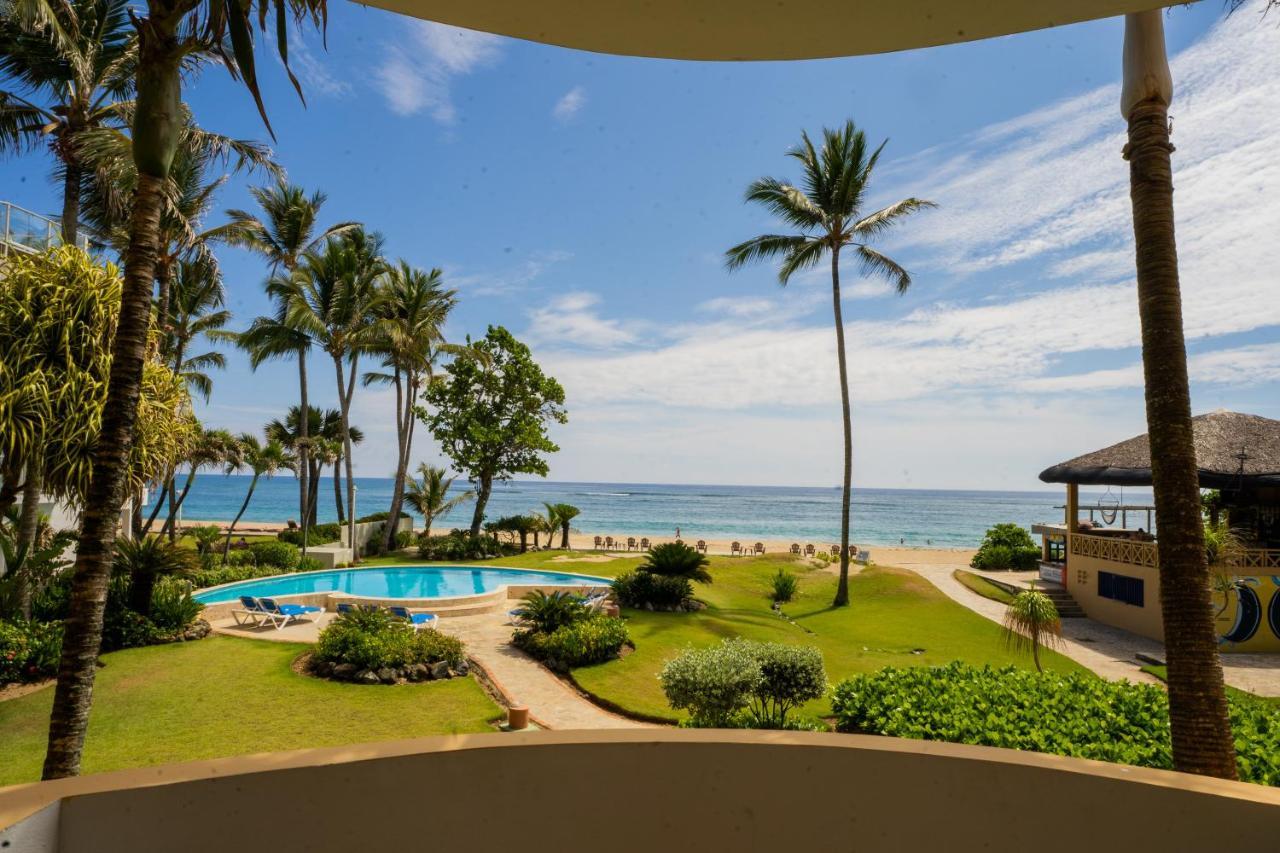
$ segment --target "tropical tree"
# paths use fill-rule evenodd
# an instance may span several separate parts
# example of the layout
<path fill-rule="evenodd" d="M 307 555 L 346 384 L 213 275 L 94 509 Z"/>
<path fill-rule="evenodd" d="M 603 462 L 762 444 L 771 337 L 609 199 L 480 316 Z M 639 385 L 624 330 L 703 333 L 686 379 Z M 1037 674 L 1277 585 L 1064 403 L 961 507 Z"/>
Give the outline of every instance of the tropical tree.
<path fill-rule="evenodd" d="M 93 173 L 81 160 L 79 146 L 85 132 L 100 127 L 119 127 L 124 123 L 120 104 L 131 96 L 138 45 L 128 18 L 128 0 L 78 0 L 50 8 L 53 26 L 37 30 L 25 25 L 18 15 L 0 15 L 0 74 L 14 82 L 16 89 L 0 89 L 0 153 L 25 151 L 46 143 L 57 160 L 57 174 L 64 188 L 61 220 L 63 241 L 74 244 L 78 238 L 80 197 Z"/>
<path fill-rule="evenodd" d="M 1025 590 L 1017 594 L 1007 606 L 1004 622 L 1004 633 L 1006 644 L 1018 650 L 1030 650 L 1037 670 L 1043 672 L 1039 654 L 1041 647 L 1061 644 L 1061 622 L 1054 603 L 1047 595 L 1037 590 Z"/>
<path fill-rule="evenodd" d="M 265 443 L 260 442 L 256 436 L 250 433 L 243 433 L 237 438 L 240 449 L 239 455 L 227 464 L 227 473 L 248 468 L 252 473 L 246 496 L 237 514 L 229 526 L 225 537 L 222 564 L 225 565 L 230 551 L 231 539 L 235 529 L 248 507 L 260 478 L 264 476 L 269 479 L 282 470 L 293 470 L 297 460 L 277 441 L 268 439 Z"/>
<path fill-rule="evenodd" d="M 467 343 L 467 354 L 453 359 L 445 369 L 446 380 L 427 386 L 422 398 L 434 411 L 419 405 L 417 415 L 426 422 L 457 470 L 464 472 L 478 488 L 470 532 L 472 539 L 478 537 L 494 481 L 508 479 L 516 473 L 548 474 L 548 464 L 541 454 L 556 452 L 559 448 L 547 435 L 547 422 L 566 423 L 563 387 L 553 378 L 545 375 L 532 357 L 529 348 L 501 326 L 490 326 L 484 339 Z"/>
<path fill-rule="evenodd" d="M 135 70 L 136 107 L 132 122 L 132 150 L 138 178 L 130 214 L 128 247 L 124 255 L 124 283 L 114 338 L 112 368 L 84 508 L 53 707 L 43 779 L 77 775 L 88 719 L 118 518 L 124 498 L 144 376 L 160 219 L 167 181 L 181 133 L 180 112 L 183 62 L 187 57 L 205 51 L 219 54 L 227 68 L 248 88 L 266 122 L 254 64 L 254 20 L 263 28 L 272 20 L 285 69 L 290 20 L 323 26 L 326 14 L 325 0 L 250 0 L 228 4 L 147 0 L 132 13 L 138 36 L 138 58 Z M 52 0 L 27 0 L 14 6 L 24 25 L 58 32 Z"/>
<path fill-rule="evenodd" d="M 781 258 L 777 281 L 785 287 L 796 273 L 816 266 L 823 258 L 829 256 L 843 424 L 843 460 L 840 577 L 834 603 L 837 607 L 848 604 L 849 534 L 852 470 L 852 429 L 840 281 L 840 255 L 847 249 L 857 261 L 863 274 L 888 279 L 902 295 L 911 285 L 910 273 L 897 262 L 872 247 L 871 243 L 891 230 L 901 219 L 934 203 L 911 197 L 867 214 L 863 207 L 874 170 L 885 143 L 870 151 L 864 133 L 848 120 L 841 129 L 823 129 L 823 145 L 820 153 L 805 132 L 799 145 L 787 153 L 801 164 L 802 178 L 798 186 L 772 176 L 755 180 L 746 191 L 746 201 L 762 204 L 793 232 L 761 235 L 728 249 L 725 262 L 731 271 L 751 262 Z"/>
<path fill-rule="evenodd" d="M 561 548 L 567 550 L 570 546 L 570 524 L 580 513 L 580 509 L 567 503 L 558 503 L 554 504 L 545 504 L 549 519 L 554 518 L 562 534 Z"/>
<path fill-rule="evenodd" d="M 334 409 L 322 410 L 313 406 L 310 410 L 307 444 L 310 450 L 307 463 L 311 469 L 309 477 L 309 492 L 306 509 L 311 527 L 316 523 L 317 498 L 321 474 L 325 465 L 334 466 L 334 488 L 339 523 L 345 522 L 346 515 L 342 499 L 342 482 L 340 466 L 343 456 L 341 413 Z M 278 441 L 289 451 L 298 455 L 303 441 L 298 406 L 290 407 L 285 420 L 274 419 L 264 426 L 267 437 Z M 357 445 L 363 442 L 364 434 L 358 426 L 350 425 L 351 444 Z"/>
<path fill-rule="evenodd" d="M 189 469 L 182 489 L 175 500 L 170 500 L 166 519 L 160 534 L 169 536 L 170 541 L 176 540 L 176 523 L 177 515 L 188 494 L 200 469 L 210 467 L 221 467 L 238 457 L 239 447 L 235 437 L 226 429 L 207 429 L 199 427 L 187 455 L 180 461 Z M 148 534 L 166 502 L 158 497 L 150 515 L 141 530 L 143 536 Z M 171 472 L 167 479 L 174 479 Z"/>
<path fill-rule="evenodd" d="M 343 222 L 318 231 L 319 212 L 328 197 L 319 190 L 308 195 L 305 190 L 281 177 L 275 184 L 250 189 L 262 212 L 261 217 L 239 208 L 228 211 L 232 226 L 228 234 L 230 242 L 248 248 L 267 260 L 271 276 L 282 274 L 291 278 L 305 252 L 316 250 L 328 239 L 357 227 L 357 223 Z M 299 372 L 299 411 L 310 411 L 306 360 L 311 338 L 287 324 L 287 306 L 278 300 L 276 315 L 256 318 L 241 338 L 239 344 L 250 353 L 252 370 L 266 360 L 297 357 Z M 302 527 L 302 556 L 306 555 L 308 532 L 314 507 L 310 458 L 310 417 L 298 420 L 299 430 L 296 448 L 299 460 L 299 511 Z"/>
<path fill-rule="evenodd" d="M 1161 11 L 1153 10 L 1126 15 L 1121 112 L 1127 122 L 1128 141 L 1122 152 L 1129 164 L 1136 256 L 1137 302 L 1141 328 L 1145 399 L 1157 525 L 1160 574 L 1160 602 L 1165 638 L 1173 763 L 1176 770 L 1231 779 L 1237 778 L 1236 756 L 1214 623 L 1195 452 L 1174 221 L 1169 109 L 1173 87 L 1166 56 Z"/>
<path fill-rule="evenodd" d="M 423 463 L 418 466 L 419 479 L 409 478 L 404 501 L 424 518 L 423 538 L 429 537 L 434 520 L 445 516 L 456 507 L 466 501 L 474 498 L 474 492 L 467 491 L 450 498 L 448 494 L 456 478 L 446 476 L 446 470 Z"/>
<path fill-rule="evenodd" d="M 172 283 L 169 332 L 164 343 L 161 357 L 168 357 L 174 372 L 186 382 L 189 388 L 207 401 L 212 392 L 212 380 L 206 371 L 225 368 L 225 356 L 216 350 L 197 354 L 190 353 L 191 344 L 200 339 L 215 343 L 235 340 L 236 336 L 224 329 L 231 318 L 231 313 L 223 307 L 225 297 L 220 273 L 216 267 L 203 258 L 179 261 L 176 275 Z"/>
<path fill-rule="evenodd" d="M 144 536 L 131 540 L 124 540 L 117 545 L 114 561 L 115 574 L 130 578 L 128 602 L 129 609 L 144 616 L 150 616 L 152 598 L 156 580 L 163 576 L 188 574 L 200 568 L 199 556 L 190 549 L 159 537 Z"/>
<path fill-rule="evenodd" d="M 441 355 L 460 349 L 444 342 L 441 328 L 456 302 L 456 291 L 443 289 L 441 270 L 422 271 L 402 260 L 388 269 L 381 303 L 379 333 L 372 349 L 383 356 L 384 371 L 367 373 L 364 378 L 365 384 L 379 383 L 394 386 L 396 396 L 396 426 L 398 453 L 389 518 L 398 518 L 402 506 L 416 420 L 415 412 L 422 385 L 434 380 L 436 362 Z M 387 524 L 384 551 L 393 549 L 398 526 Z"/>
<path fill-rule="evenodd" d="M 332 359 L 335 371 L 343 436 L 343 459 L 347 480 L 348 542 L 355 542 L 354 491 L 349 413 L 355 390 L 359 356 L 376 342 L 379 331 L 375 318 L 382 299 L 379 285 L 386 268 L 381 252 L 381 237 L 355 228 L 325 242 L 323 248 L 305 253 L 301 264 L 289 278 L 276 277 L 270 286 L 287 305 L 284 321 L 305 334 Z"/>

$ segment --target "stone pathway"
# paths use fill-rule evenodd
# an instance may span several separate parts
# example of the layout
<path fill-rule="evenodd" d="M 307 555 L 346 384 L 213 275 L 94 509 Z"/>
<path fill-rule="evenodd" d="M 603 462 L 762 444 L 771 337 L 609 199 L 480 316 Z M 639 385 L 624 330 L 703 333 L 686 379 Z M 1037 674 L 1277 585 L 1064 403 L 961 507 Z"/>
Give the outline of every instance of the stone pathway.
<path fill-rule="evenodd" d="M 1086 618 L 1063 619 L 1063 647 L 1059 651 L 1108 680 L 1126 679 L 1146 683 L 1160 683 L 1158 679 L 1140 670 L 1144 663 L 1135 657 L 1140 653 L 1163 661 L 1165 652 L 1163 643 Z M 898 559 L 892 565 L 919 573 L 950 598 L 977 613 L 998 623 L 1003 623 L 1005 605 L 979 595 L 955 580 L 951 573 L 957 568 L 969 570 L 966 563 L 913 562 L 908 559 Z M 1221 655 L 1226 684 L 1262 696 L 1280 697 L 1280 660 L 1274 655 L 1250 654 Z M 1005 581 L 1018 581 L 1033 578 L 1036 573 L 999 573 L 992 576 Z"/>

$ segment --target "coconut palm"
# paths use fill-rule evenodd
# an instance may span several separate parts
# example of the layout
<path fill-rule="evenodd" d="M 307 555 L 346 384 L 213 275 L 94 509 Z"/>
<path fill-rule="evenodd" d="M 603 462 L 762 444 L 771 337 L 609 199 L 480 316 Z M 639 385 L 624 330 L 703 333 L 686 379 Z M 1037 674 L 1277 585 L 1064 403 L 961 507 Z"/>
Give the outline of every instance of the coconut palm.
<path fill-rule="evenodd" d="M 1020 651 L 1030 649 L 1037 670 L 1043 672 L 1039 654 L 1041 647 L 1061 644 L 1061 622 L 1054 603 L 1047 595 L 1037 590 L 1026 590 L 1017 594 L 1007 607 L 1004 622 L 1004 632 L 1006 644 Z"/>
<path fill-rule="evenodd" d="M 24 151 L 45 144 L 57 159 L 57 174 L 63 186 L 62 240 L 73 244 L 78 240 L 80 195 L 93 175 L 80 158 L 79 147 L 83 133 L 96 127 L 122 127 L 121 102 L 131 96 L 138 45 L 128 15 L 128 0 L 79 0 L 51 10 L 60 35 L 52 38 L 50 30 L 32 30 L 15 16 L 0 15 L 0 74 L 14 82 L 18 88 L 0 91 L 0 153 Z"/>
<path fill-rule="evenodd" d="M 456 303 L 456 291 L 443 288 L 441 270 L 422 271 L 402 260 L 388 269 L 380 314 L 382 321 L 374 350 L 383 356 L 384 371 L 365 373 L 364 384 L 380 383 L 393 386 L 396 394 L 396 426 L 398 453 L 389 518 L 398 519 L 403 502 L 406 478 L 411 455 L 419 393 L 423 385 L 433 380 L 435 364 L 441 355 L 459 350 L 443 341 L 442 326 Z M 397 525 L 387 524 L 384 551 L 393 549 Z"/>
<path fill-rule="evenodd" d="M 889 231 L 903 218 L 934 203 L 910 197 L 868 214 L 863 209 L 871 178 L 885 143 L 870 151 L 863 132 L 847 121 L 842 129 L 824 129 L 822 152 L 816 150 L 807 133 L 802 133 L 802 143 L 787 153 L 801 164 L 802 176 L 799 187 L 770 176 L 751 183 L 745 200 L 762 204 L 794 233 L 760 235 L 726 251 L 726 264 L 731 271 L 751 262 L 781 258 L 778 280 L 785 287 L 795 273 L 814 267 L 829 254 L 843 424 L 844 451 L 842 492 L 840 577 L 834 604 L 839 607 L 848 604 L 849 532 L 852 467 L 852 433 L 839 271 L 842 251 L 847 250 L 855 257 L 863 274 L 888 279 L 901 295 L 912 285 L 907 269 L 869 245 Z"/>
<path fill-rule="evenodd" d="M 169 358 L 174 372 L 182 377 L 192 391 L 209 400 L 213 383 L 206 370 L 225 368 L 225 358 L 221 352 L 213 351 L 193 355 L 189 350 L 193 342 L 202 339 L 215 343 L 235 340 L 235 336 L 224 329 L 232 314 L 223 307 L 225 297 L 221 276 L 216 267 L 205 258 L 179 261 L 171 289 L 170 328 L 162 353 Z"/>
<path fill-rule="evenodd" d="M 282 470 L 293 470 L 296 464 L 296 458 L 283 447 L 280 442 L 270 439 L 263 443 L 252 433 L 244 433 L 239 436 L 240 455 L 228 462 L 226 468 L 229 473 L 247 468 L 253 473 L 246 496 L 237 514 L 228 528 L 225 539 L 222 565 L 226 564 L 233 532 L 249 505 L 261 477 L 265 476 L 269 479 Z"/>
<path fill-rule="evenodd" d="M 261 217 L 239 208 L 228 211 L 232 224 L 229 234 L 230 242 L 247 248 L 267 259 L 271 275 L 292 275 L 304 253 L 318 248 L 328 239 L 357 227 L 357 223 L 341 222 L 317 233 L 319 212 L 326 200 L 325 194 L 318 191 L 311 194 L 281 177 L 275 184 L 250 189 L 262 212 Z M 310 338 L 288 327 L 282 305 L 278 305 L 276 316 L 256 318 L 241 339 L 241 345 L 251 353 L 251 368 L 256 369 L 263 360 L 295 356 L 298 360 L 300 411 L 309 411 L 306 357 L 310 344 Z M 298 420 L 300 429 L 297 451 L 299 458 L 299 510 L 302 526 L 302 555 L 306 556 L 308 528 L 311 522 L 311 468 L 309 461 L 310 418 Z"/>
<path fill-rule="evenodd" d="M 138 178 L 131 207 L 122 296 L 113 347 L 113 364 L 93 460 L 91 480 L 84 500 L 68 618 L 65 624 L 43 779 L 77 775 L 89 714 L 117 524 L 126 491 L 124 485 L 129 472 L 129 451 L 138 417 L 159 238 L 159 226 L 169 173 L 183 128 L 176 119 L 182 99 L 182 67 L 186 58 L 199 53 L 217 53 L 234 76 L 248 88 L 266 122 L 254 62 L 254 22 L 264 29 L 271 20 L 285 70 L 290 22 L 322 27 L 326 18 L 325 0 L 251 0 L 234 3 L 172 3 L 165 0 L 147 0 L 132 9 L 139 38 L 135 75 L 136 107 L 132 121 L 132 152 Z M 48 24 L 56 19 L 53 0 L 27 0 L 19 5 L 25 22 Z"/>
<path fill-rule="evenodd" d="M 1174 223 L 1169 107 L 1173 86 L 1167 62 L 1161 13 L 1154 10 L 1126 16 L 1121 112 L 1127 121 L 1128 142 L 1122 151 L 1129 164 L 1136 256 L 1137 302 L 1141 328 L 1146 413 L 1152 463 L 1152 481 L 1157 523 L 1161 610 L 1166 646 L 1171 740 L 1174 766 L 1176 770 L 1233 779 L 1237 776 L 1236 758 L 1213 614 L 1194 443 Z"/>
<path fill-rule="evenodd" d="M 238 455 L 239 450 L 235 437 L 226 429 L 207 429 L 201 428 L 189 452 L 183 462 L 189 469 L 182 489 L 175 499 L 169 499 L 169 510 L 160 534 L 168 536 L 171 541 L 176 539 L 176 521 L 177 515 L 189 492 L 200 469 L 209 467 L 224 466 Z M 164 504 L 163 500 L 157 499 L 156 504 L 142 530 L 142 535 L 147 535 Z M 169 478 L 172 482 L 172 473 Z"/>
<path fill-rule="evenodd" d="M 548 518 L 554 517 L 562 535 L 561 548 L 567 550 L 570 546 L 569 534 L 570 534 L 570 522 L 580 514 L 580 508 L 564 503 L 544 504 L 548 514 Z"/>
<path fill-rule="evenodd" d="M 311 469 L 309 479 L 309 493 L 306 506 L 311 526 L 315 524 L 318 487 L 324 465 L 333 465 L 335 469 L 334 483 L 339 523 L 345 522 L 346 517 L 341 498 L 341 477 L 338 466 L 343 458 L 341 416 L 336 409 L 323 410 L 311 406 L 306 441 L 310 448 L 308 463 Z M 296 454 L 303 441 L 302 426 L 299 422 L 299 407 L 290 407 L 284 420 L 274 419 L 263 427 L 268 438 L 277 440 L 288 450 Z M 352 445 L 363 443 L 364 435 L 359 427 L 352 425 L 350 429 Z"/>
<path fill-rule="evenodd" d="M 460 504 L 474 497 L 474 492 L 467 491 L 451 498 L 447 495 L 456 478 L 446 476 L 446 470 L 423 463 L 418 466 L 419 479 L 409 478 L 404 499 L 413 509 L 423 516 L 424 522 L 423 538 L 429 537 L 433 521 L 446 515 Z"/>
<path fill-rule="evenodd" d="M 343 436 L 343 460 L 346 470 L 348 542 L 354 542 L 354 489 L 349 416 L 357 375 L 359 356 L 376 343 L 379 330 L 376 320 L 381 301 L 380 282 L 387 267 L 381 255 L 381 238 L 359 227 L 326 241 L 323 248 L 306 252 L 298 268 L 288 278 L 277 276 L 271 283 L 272 289 L 287 306 L 284 322 L 305 334 L 332 359 L 335 371 Z"/>

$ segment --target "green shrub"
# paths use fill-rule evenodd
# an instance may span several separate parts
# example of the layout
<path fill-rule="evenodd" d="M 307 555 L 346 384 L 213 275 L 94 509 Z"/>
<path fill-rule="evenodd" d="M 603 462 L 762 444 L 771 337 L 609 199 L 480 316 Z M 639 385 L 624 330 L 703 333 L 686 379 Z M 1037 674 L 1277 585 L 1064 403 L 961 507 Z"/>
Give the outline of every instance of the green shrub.
<path fill-rule="evenodd" d="M 192 528 L 187 531 L 194 539 L 198 554 L 212 554 L 219 545 L 223 535 L 221 529 L 215 525 L 206 525 Z"/>
<path fill-rule="evenodd" d="M 795 598 L 798 588 L 798 580 L 795 574 L 780 567 L 771 580 L 772 587 L 770 596 L 773 601 L 780 603 L 790 602 Z"/>
<path fill-rule="evenodd" d="M 204 606 L 192 598 L 192 586 L 189 581 L 175 578 L 162 578 L 155 586 L 152 595 L 150 619 L 157 630 L 171 635 L 180 633 L 188 629 L 197 619 Z"/>
<path fill-rule="evenodd" d="M 233 550 L 226 555 L 225 566 L 245 566 L 257 568 L 257 559 L 249 548 Z"/>
<path fill-rule="evenodd" d="M 323 564 L 316 558 L 308 556 L 299 559 L 294 571 L 299 572 L 319 571 L 324 569 Z"/>
<path fill-rule="evenodd" d="M 61 649 L 62 622 L 12 621 L 0 620 L 0 685 L 14 682 L 35 680 L 54 675 L 57 669 Z"/>
<path fill-rule="evenodd" d="M 316 659 L 335 664 L 349 663 L 360 669 L 402 668 L 411 664 L 428 664 L 445 661 L 455 668 L 464 660 L 463 646 L 460 640 L 433 630 L 414 631 L 385 611 L 365 611 L 358 609 L 334 619 L 321 633 L 314 654 Z"/>
<path fill-rule="evenodd" d="M 775 643 L 760 642 L 751 644 L 749 652 L 754 658 L 759 668 L 761 679 L 752 697 L 749 710 L 754 728 L 786 728 L 788 713 L 804 703 L 821 697 L 826 693 L 827 683 L 822 653 L 818 648 Z"/>
<path fill-rule="evenodd" d="M 1041 551 L 1025 528 L 1015 523 L 1002 523 L 988 529 L 981 545 L 971 561 L 971 567 L 986 570 L 1028 570 L 1035 569 L 1041 556 Z"/>
<path fill-rule="evenodd" d="M 342 526 L 334 522 L 315 525 L 308 528 L 307 542 L 309 546 L 329 544 L 340 540 L 342 535 Z M 299 547 L 302 542 L 302 533 L 300 528 L 280 531 L 276 536 L 280 540 Z"/>
<path fill-rule="evenodd" d="M 735 727 L 762 681 L 760 667 L 745 641 L 727 640 L 719 646 L 688 651 L 665 664 L 659 676 L 666 697 L 672 707 L 689 711 L 693 726 L 722 728 Z"/>
<path fill-rule="evenodd" d="M 249 546 L 248 550 L 253 556 L 259 567 L 269 566 L 292 571 L 297 567 L 300 556 L 299 548 L 292 544 L 281 541 L 265 540 L 254 542 Z"/>
<path fill-rule="evenodd" d="M 678 608 L 693 597 L 692 583 L 687 578 L 656 575 L 641 571 L 623 572 L 615 578 L 611 585 L 614 594 L 621 605 L 634 608 L 652 607 L 653 609 L 666 610 Z"/>
<path fill-rule="evenodd" d="M 363 516 L 356 519 L 356 523 L 363 523 L 388 520 L 391 517 L 389 511 L 380 511 Z M 400 518 L 411 518 L 411 516 L 402 512 Z"/>
<path fill-rule="evenodd" d="M 604 662 L 616 658 L 624 645 L 629 642 L 629 635 L 623 620 L 601 614 L 594 614 L 560 626 L 548 633 L 532 629 L 517 630 L 513 636 L 512 643 L 537 659 L 553 663 L 559 668 L 575 667 Z"/>
<path fill-rule="evenodd" d="M 934 668 L 887 669 L 846 679 L 835 688 L 833 703 L 839 730 L 1020 749 L 1164 769 L 1172 768 L 1167 696 L 1158 686 L 1109 681 L 1085 675 L 1042 674 L 1014 668 L 977 668 L 957 662 Z M 1263 784 L 1280 785 L 1280 708 L 1233 692 L 1228 697 L 1241 779 Z"/>
<path fill-rule="evenodd" d="M 582 596 L 576 593 L 564 591 L 555 591 L 548 593 L 541 590 L 533 590 L 524 596 L 521 606 L 513 612 L 535 631 L 542 633 L 550 633 L 563 626 L 571 624 L 585 618 L 587 613 Z"/>
<path fill-rule="evenodd" d="M 709 563 L 708 558 L 691 547 L 682 543 L 663 543 L 655 546 L 649 550 L 643 563 L 638 567 L 639 571 L 666 577 L 678 577 L 703 583 L 712 583 L 712 578 L 706 567 Z"/>
<path fill-rule="evenodd" d="M 514 553 L 517 549 L 513 546 L 501 542 L 491 535 L 480 535 L 473 540 L 466 531 L 454 530 L 447 534 L 426 537 L 419 535 L 418 540 L 419 558 L 440 561 L 452 561 L 473 560 Z"/>
<path fill-rule="evenodd" d="M 396 535 L 396 545 L 397 549 L 401 549 L 408 548 L 414 541 L 414 533 L 410 530 L 399 530 Z"/>

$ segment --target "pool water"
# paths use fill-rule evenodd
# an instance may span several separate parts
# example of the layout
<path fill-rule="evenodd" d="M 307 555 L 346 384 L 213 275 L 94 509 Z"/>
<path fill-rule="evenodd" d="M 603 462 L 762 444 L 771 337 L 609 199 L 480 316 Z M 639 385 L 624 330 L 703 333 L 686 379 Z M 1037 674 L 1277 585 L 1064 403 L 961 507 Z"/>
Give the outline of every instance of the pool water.
<path fill-rule="evenodd" d="M 197 593 L 193 597 L 204 605 L 238 600 L 239 596 L 269 597 L 313 593 L 336 592 L 379 598 L 425 598 L 467 596 L 494 591 L 506 585 L 608 586 L 609 579 L 576 574 L 489 567 L 395 567 L 391 568 L 341 569 L 244 581 Z"/>

